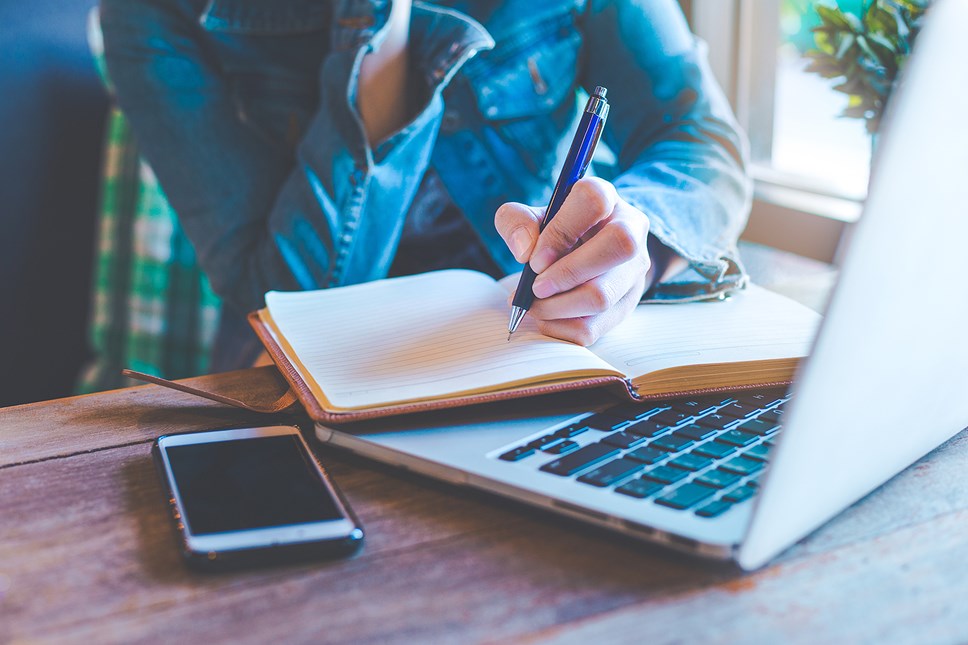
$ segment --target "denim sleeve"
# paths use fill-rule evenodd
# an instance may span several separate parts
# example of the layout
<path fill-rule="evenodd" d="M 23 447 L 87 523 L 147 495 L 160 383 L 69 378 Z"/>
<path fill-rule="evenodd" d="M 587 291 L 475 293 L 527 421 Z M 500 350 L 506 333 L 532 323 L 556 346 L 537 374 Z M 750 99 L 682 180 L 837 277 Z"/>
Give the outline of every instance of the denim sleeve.
<path fill-rule="evenodd" d="M 104 0 L 100 9 L 107 65 L 121 106 L 130 121 L 141 148 L 196 249 L 198 259 L 217 293 L 238 313 L 261 307 L 266 290 L 323 288 L 384 277 L 392 260 L 408 208 L 430 159 L 442 111 L 441 90 L 463 62 L 477 50 L 492 45 L 487 32 L 476 23 L 448 12 L 414 8 L 411 39 L 414 65 L 427 84 L 422 108 L 409 124 L 374 150 L 367 144 L 356 108 L 356 75 L 363 55 L 380 37 L 382 27 L 379 3 L 346 0 L 318 5 L 335 16 L 325 54 L 317 57 L 318 98 L 293 152 L 274 144 L 248 122 L 214 48 L 209 27 L 222 35 L 250 37 L 246 46 L 253 51 L 276 47 L 291 47 L 282 57 L 310 59 L 314 42 L 304 34 L 321 16 L 297 15 L 258 3 L 187 0 Z M 290 33 L 271 33 L 288 14 Z M 292 41 L 305 40 L 305 51 L 293 51 Z M 306 3 L 284 2 L 289 7 L 307 7 Z M 341 16 L 341 8 L 358 13 Z"/>
<path fill-rule="evenodd" d="M 691 263 L 689 270 L 645 294 L 647 299 L 659 301 L 704 298 L 746 285 L 735 244 L 746 223 L 751 195 L 751 184 L 745 172 L 747 144 L 734 119 L 727 102 L 708 67 L 704 46 L 691 33 L 675 0 L 592 0 L 585 18 L 586 49 L 581 82 L 586 87 L 607 86 L 611 109 L 603 138 L 617 156 L 618 175 L 612 180 L 622 197 L 648 215 L 654 236 Z"/>

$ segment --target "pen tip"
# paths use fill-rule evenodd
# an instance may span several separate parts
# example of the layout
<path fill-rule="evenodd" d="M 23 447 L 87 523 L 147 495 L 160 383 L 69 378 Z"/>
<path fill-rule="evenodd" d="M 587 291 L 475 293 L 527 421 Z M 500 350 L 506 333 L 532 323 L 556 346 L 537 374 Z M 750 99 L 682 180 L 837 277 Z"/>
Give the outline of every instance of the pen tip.
<path fill-rule="evenodd" d="M 508 342 L 512 339 L 511 338 L 513 332 L 509 332 L 507 340 Z"/>

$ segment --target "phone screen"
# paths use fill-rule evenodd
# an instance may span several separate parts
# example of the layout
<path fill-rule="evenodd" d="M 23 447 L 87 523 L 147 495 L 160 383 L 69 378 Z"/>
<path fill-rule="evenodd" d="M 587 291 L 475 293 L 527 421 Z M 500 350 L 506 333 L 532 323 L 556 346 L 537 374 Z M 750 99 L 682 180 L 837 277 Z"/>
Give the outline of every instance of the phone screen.
<path fill-rule="evenodd" d="M 184 512 L 184 518 L 191 533 L 201 535 L 341 519 L 340 510 L 294 434 L 171 446 L 166 447 L 168 461 L 178 489 Z"/>

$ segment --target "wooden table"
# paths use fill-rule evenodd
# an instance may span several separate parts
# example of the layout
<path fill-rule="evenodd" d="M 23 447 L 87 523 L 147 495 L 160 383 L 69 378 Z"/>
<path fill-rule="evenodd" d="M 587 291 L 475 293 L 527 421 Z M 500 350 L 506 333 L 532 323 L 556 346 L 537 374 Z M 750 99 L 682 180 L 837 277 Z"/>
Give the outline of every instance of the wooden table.
<path fill-rule="evenodd" d="M 963 432 L 759 572 L 745 575 L 730 567 L 687 558 L 491 496 L 434 482 L 321 447 L 320 455 L 360 516 L 368 537 L 361 553 L 352 559 L 220 575 L 195 574 L 182 567 L 149 449 L 159 434 L 276 422 L 152 386 L 0 409 L 0 643 L 174 641 L 187 642 L 403 642 L 412 643 L 501 641 L 609 643 L 736 642 L 968 642 L 968 433 Z M 201 385 L 232 391 L 243 386 L 271 391 L 282 383 L 270 367 L 192 379 Z"/>

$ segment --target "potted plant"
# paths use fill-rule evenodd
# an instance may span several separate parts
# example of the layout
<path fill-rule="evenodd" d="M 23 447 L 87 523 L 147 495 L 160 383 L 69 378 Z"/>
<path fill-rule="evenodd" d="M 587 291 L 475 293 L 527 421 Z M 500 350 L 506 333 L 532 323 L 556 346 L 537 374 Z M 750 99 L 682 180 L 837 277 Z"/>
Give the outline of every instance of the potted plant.
<path fill-rule="evenodd" d="M 909 55 L 929 0 L 871 0 L 862 10 L 859 16 L 836 7 L 818 3 L 814 7 L 821 23 L 812 29 L 815 46 L 804 54 L 811 60 L 806 70 L 827 78 L 840 80 L 833 89 L 848 95 L 848 103 L 841 116 L 864 119 L 868 133 L 875 136 L 889 96 L 899 73 Z"/>

